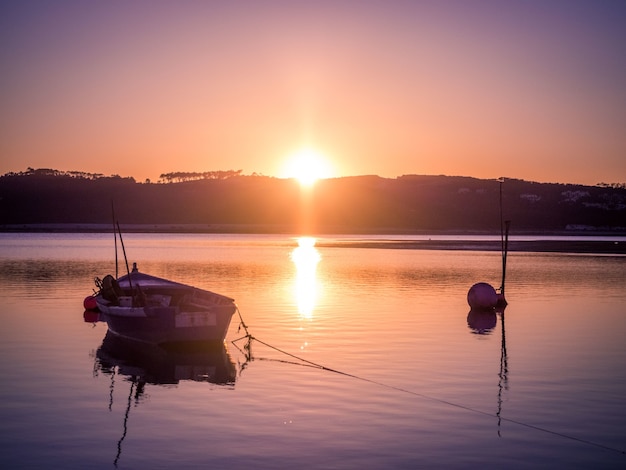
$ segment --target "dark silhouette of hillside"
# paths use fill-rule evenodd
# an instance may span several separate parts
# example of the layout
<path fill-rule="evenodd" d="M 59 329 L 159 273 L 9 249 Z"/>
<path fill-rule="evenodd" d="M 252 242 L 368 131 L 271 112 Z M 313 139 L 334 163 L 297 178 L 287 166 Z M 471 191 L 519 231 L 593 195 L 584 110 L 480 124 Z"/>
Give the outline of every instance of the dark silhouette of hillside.
<path fill-rule="evenodd" d="M 295 181 L 255 175 L 246 177 L 239 171 L 211 172 L 193 174 L 179 173 L 168 174 L 170 183 L 137 183 L 134 179 L 75 172 L 30 169 L 24 172 L 7 174 L 0 177 L 0 229 L 13 230 L 29 224 L 111 224 L 111 200 L 115 205 L 116 214 L 121 224 L 141 224 L 153 226 L 194 224 L 201 231 L 230 231 L 348 233 L 367 232 L 467 231 L 496 232 L 500 230 L 499 190 L 502 183 L 504 217 L 513 221 L 516 232 L 582 230 L 626 232 L 626 189 L 621 187 L 536 183 L 507 178 L 502 182 L 467 177 L 407 175 L 392 179 L 370 176 L 347 177 L 321 180 L 306 194 Z"/>

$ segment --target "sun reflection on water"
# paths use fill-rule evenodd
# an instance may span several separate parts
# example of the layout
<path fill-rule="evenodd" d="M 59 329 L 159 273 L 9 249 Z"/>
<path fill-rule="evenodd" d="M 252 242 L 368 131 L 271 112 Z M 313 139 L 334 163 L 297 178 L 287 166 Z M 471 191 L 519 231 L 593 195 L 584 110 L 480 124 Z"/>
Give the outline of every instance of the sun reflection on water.
<path fill-rule="evenodd" d="M 300 315 L 304 318 L 310 319 L 316 306 L 318 295 L 318 283 L 316 273 L 317 266 L 321 258 L 319 253 L 315 246 L 316 239 L 312 237 L 300 237 L 298 240 L 298 246 L 291 252 L 291 258 L 296 267 L 296 277 L 294 291 L 296 301 Z"/>

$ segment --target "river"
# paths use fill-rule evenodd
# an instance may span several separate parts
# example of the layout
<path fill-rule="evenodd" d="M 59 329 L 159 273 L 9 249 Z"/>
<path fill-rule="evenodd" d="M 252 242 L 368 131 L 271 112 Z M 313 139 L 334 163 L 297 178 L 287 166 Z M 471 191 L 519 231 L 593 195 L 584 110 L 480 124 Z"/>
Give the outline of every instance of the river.
<path fill-rule="evenodd" d="M 165 353 L 145 350 L 141 354 L 107 334 L 106 323 L 84 321 L 82 300 L 93 291 L 93 279 L 115 271 L 113 234 L 5 234 L 0 234 L 0 295 L 2 299 L 0 338 L 0 445 L 4 468 L 230 468 L 237 469 L 590 468 L 625 468 L 626 460 L 626 256 L 616 254 L 511 252 L 507 261 L 506 296 L 509 303 L 503 313 L 472 316 L 465 297 L 471 285 L 482 280 L 498 287 L 501 281 L 501 255 L 497 251 L 400 249 L 385 245 L 385 237 L 321 237 L 307 240 L 285 235 L 124 234 L 125 252 L 145 272 L 235 297 L 238 307 L 222 349 L 207 352 Z M 253 340 L 246 340 L 242 320 Z M 120 250 L 120 269 L 125 269 Z"/>

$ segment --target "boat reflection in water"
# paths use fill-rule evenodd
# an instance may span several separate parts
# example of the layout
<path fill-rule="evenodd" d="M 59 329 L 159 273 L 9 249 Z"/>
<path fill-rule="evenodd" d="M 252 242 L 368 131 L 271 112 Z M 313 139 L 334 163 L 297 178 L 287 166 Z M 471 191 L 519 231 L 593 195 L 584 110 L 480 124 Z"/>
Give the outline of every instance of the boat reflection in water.
<path fill-rule="evenodd" d="M 176 384 L 183 380 L 189 380 L 225 386 L 234 386 L 236 377 L 236 368 L 227 352 L 224 344 L 206 343 L 197 342 L 164 348 L 123 339 L 108 331 L 102 344 L 96 353 L 96 369 L 104 373 L 122 375 L 127 377 L 138 383 L 161 385 L 168 384 Z"/>
<path fill-rule="evenodd" d="M 173 385 L 185 380 L 210 383 L 221 387 L 234 388 L 236 377 L 236 368 L 223 343 L 217 345 L 213 342 L 180 344 L 175 347 L 164 348 L 121 338 L 108 331 L 100 347 L 96 352 L 94 373 L 103 373 L 111 377 L 109 404 L 109 412 L 113 407 L 113 395 L 116 376 L 123 376 L 126 382 L 130 383 L 124 416 L 122 434 L 117 443 L 117 452 L 113 464 L 117 468 L 122 452 L 122 445 L 127 435 L 129 418 L 132 403 L 138 404 L 143 397 L 146 385 Z"/>

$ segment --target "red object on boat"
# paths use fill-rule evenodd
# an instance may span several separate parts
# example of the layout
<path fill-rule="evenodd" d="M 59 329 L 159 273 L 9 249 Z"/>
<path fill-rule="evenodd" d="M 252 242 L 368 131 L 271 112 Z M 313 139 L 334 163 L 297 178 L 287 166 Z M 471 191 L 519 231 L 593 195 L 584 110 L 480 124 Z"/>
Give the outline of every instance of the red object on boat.
<path fill-rule="evenodd" d="M 91 310 L 86 310 L 84 313 L 84 322 L 89 323 L 95 323 L 99 321 L 99 312 Z"/>
<path fill-rule="evenodd" d="M 96 300 L 97 299 L 93 296 L 87 296 L 84 300 L 83 304 L 85 309 L 88 310 L 97 310 L 98 308 Z"/>

